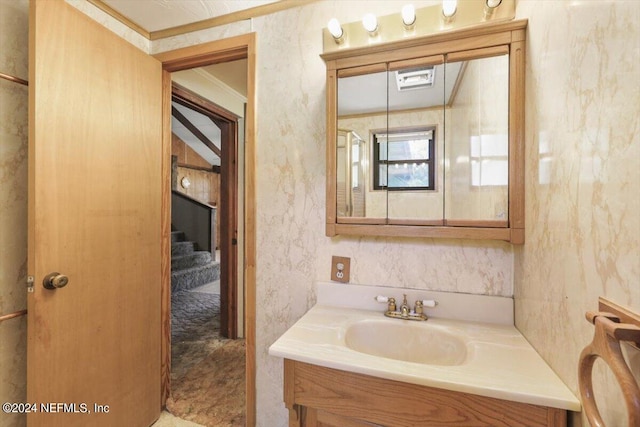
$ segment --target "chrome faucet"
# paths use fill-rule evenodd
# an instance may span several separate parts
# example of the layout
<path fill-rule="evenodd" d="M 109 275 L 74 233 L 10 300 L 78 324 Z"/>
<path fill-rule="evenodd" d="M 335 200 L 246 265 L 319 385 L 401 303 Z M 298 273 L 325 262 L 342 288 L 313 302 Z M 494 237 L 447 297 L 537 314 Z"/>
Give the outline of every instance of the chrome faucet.
<path fill-rule="evenodd" d="M 424 313 L 424 307 L 434 307 L 437 305 L 437 301 L 433 300 L 416 300 L 412 311 L 408 303 L 406 294 L 404 294 L 403 301 L 398 310 L 396 307 L 396 302 L 395 298 L 380 296 L 376 296 L 374 299 L 379 302 L 384 302 L 388 303 L 387 309 L 384 314 L 387 317 L 409 320 L 419 320 L 424 321 L 429 318 Z"/>

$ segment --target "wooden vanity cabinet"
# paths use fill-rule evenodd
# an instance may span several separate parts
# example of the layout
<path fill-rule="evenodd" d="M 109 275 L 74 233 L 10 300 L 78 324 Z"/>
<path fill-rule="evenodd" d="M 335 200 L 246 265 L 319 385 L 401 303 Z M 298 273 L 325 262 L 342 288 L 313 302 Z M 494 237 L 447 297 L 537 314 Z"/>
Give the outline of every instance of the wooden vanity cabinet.
<path fill-rule="evenodd" d="M 509 401 L 395 381 L 284 359 L 284 400 L 289 412 L 289 427 L 364 427 L 379 426 L 392 427 L 443 426 L 458 427 L 473 426 L 502 427 L 567 426 L 567 415 L 565 410 Z"/>

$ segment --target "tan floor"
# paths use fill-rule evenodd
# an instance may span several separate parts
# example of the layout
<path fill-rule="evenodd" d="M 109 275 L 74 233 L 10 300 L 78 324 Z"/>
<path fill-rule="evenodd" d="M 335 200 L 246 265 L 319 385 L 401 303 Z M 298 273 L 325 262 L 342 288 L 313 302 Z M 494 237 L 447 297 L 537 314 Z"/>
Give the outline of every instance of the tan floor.
<path fill-rule="evenodd" d="M 150 427 L 205 427 L 200 424 L 198 424 L 178 418 L 166 411 L 163 411 L 158 420 Z"/>

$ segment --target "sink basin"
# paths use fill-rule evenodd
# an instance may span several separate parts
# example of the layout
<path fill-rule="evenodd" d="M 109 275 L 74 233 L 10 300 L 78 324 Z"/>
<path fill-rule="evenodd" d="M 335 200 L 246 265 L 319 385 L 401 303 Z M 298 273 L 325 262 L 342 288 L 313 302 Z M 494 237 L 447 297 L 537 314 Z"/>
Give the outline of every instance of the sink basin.
<path fill-rule="evenodd" d="M 426 323 L 414 324 L 407 321 L 369 320 L 363 320 L 350 325 L 346 330 L 345 343 L 348 348 L 363 353 L 380 357 L 416 363 L 434 365 L 460 365 L 467 359 L 467 347 L 464 341 L 449 333 L 430 326 Z"/>

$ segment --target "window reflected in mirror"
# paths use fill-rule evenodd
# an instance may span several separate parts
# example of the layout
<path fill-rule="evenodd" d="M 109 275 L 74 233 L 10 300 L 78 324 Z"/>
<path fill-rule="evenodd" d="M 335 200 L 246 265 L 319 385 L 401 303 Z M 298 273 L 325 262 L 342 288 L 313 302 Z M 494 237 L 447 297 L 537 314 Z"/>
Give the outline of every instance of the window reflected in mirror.
<path fill-rule="evenodd" d="M 377 132 L 373 132 L 373 158 L 374 190 L 386 189 L 390 191 L 425 190 L 434 190 L 435 161 L 434 157 L 435 147 L 435 127 L 426 127 L 413 130 L 406 130 L 402 129 Z"/>

